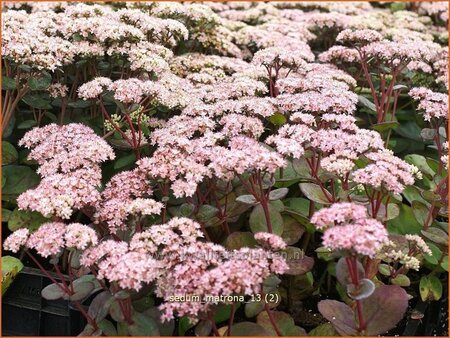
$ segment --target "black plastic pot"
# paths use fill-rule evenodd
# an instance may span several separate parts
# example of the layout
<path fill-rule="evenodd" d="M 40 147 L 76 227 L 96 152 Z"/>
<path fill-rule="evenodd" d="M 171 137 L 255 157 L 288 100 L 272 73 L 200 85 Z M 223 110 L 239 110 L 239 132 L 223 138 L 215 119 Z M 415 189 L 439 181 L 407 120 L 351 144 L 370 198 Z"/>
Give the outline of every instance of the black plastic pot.
<path fill-rule="evenodd" d="M 438 301 L 430 302 L 430 303 L 419 301 L 413 310 L 417 312 L 423 314 L 423 318 L 410 318 L 414 316 L 409 316 L 403 332 L 403 336 L 448 336 L 448 296 Z"/>
<path fill-rule="evenodd" d="M 41 297 L 41 290 L 46 286 L 52 283 L 40 270 L 31 268 L 25 267 L 18 275 L 7 291 L 2 300 L 2 336 L 76 336 L 82 331 L 86 323 L 80 312 L 72 308 L 69 302 L 64 300 L 48 301 Z M 58 276 L 52 273 L 48 273 L 53 277 L 59 281 Z"/>

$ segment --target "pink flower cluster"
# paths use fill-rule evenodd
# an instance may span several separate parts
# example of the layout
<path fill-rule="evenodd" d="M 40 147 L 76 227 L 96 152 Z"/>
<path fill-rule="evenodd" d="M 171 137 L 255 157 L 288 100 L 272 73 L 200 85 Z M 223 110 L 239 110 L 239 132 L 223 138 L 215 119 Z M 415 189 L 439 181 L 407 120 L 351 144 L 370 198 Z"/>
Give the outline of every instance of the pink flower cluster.
<path fill-rule="evenodd" d="M 78 95 L 85 100 L 97 98 L 108 91 L 114 92 L 114 99 L 125 104 L 139 103 L 149 98 L 155 103 L 157 102 L 167 107 L 172 108 L 185 107 L 189 100 L 188 92 L 193 88 L 191 83 L 172 74 L 166 73 L 159 78 L 158 81 L 145 81 L 135 78 L 124 79 L 113 81 L 111 79 L 103 77 L 98 77 L 80 86 L 78 90 Z"/>
<path fill-rule="evenodd" d="M 30 189 L 19 196 L 17 200 L 20 208 L 37 211 L 46 216 L 54 215 L 65 219 L 69 219 L 74 209 L 81 209 L 87 205 L 95 205 L 100 197 L 97 188 L 101 183 L 101 176 L 100 163 L 115 157 L 113 150 L 105 141 L 94 133 L 92 129 L 81 124 L 72 124 L 61 126 L 51 124 L 41 128 L 35 128 L 25 134 L 19 144 L 31 149 L 28 159 L 36 161 L 39 165 L 37 172 L 44 178 L 35 189 Z"/>
<path fill-rule="evenodd" d="M 27 64 L 36 68 L 53 70 L 72 63 L 79 57 L 86 57 L 110 55 L 121 55 L 125 54 L 133 69 L 141 69 L 158 72 L 168 70 L 168 64 L 151 45 L 156 43 L 170 47 L 176 45 L 180 40 L 187 39 L 189 34 L 188 30 L 182 21 L 171 19 L 159 18 L 157 14 L 151 15 L 140 9 L 129 9 L 115 10 L 109 6 L 78 4 L 60 6 L 60 12 L 55 11 L 57 7 L 41 7 L 33 5 L 33 12 L 29 14 L 24 11 L 9 10 L 5 12 L 4 18 L 2 55 L 20 64 Z M 127 46 L 125 53 L 123 47 Z"/>
<path fill-rule="evenodd" d="M 429 121 L 433 119 L 439 119 L 441 118 L 448 119 L 448 94 L 433 92 L 432 90 L 422 87 L 418 87 L 410 90 L 409 94 L 414 100 L 419 101 L 418 110 L 423 112 L 423 114 L 425 121 Z"/>
<path fill-rule="evenodd" d="M 92 129 L 82 124 L 74 123 L 61 126 L 54 124 L 50 124 L 40 128 L 35 128 L 25 134 L 23 138 L 19 141 L 19 145 L 32 149 L 27 159 L 36 161 L 39 165 L 38 173 L 45 177 L 57 173 L 67 173 L 79 169 L 92 167 L 97 164 L 114 159 L 114 152 L 107 142 L 100 137 L 96 135 Z"/>
<path fill-rule="evenodd" d="M 405 186 L 414 184 L 415 177 L 421 179 L 422 175 L 417 167 L 408 163 L 393 155 L 393 151 L 386 149 L 376 152 L 372 152 L 365 155 L 371 162 L 365 167 L 357 170 L 353 172 L 353 180 L 357 183 L 365 185 L 377 189 L 384 188 L 398 194 L 402 192 Z"/>
<path fill-rule="evenodd" d="M 16 252 L 23 246 L 29 249 L 35 249 L 37 253 L 43 257 L 59 254 L 63 248 L 70 248 L 83 250 L 90 246 L 98 244 L 98 236 L 94 229 L 88 226 L 77 223 L 66 224 L 59 222 L 53 222 L 51 223 L 45 223 L 40 226 L 38 230 L 30 234 L 28 229 L 20 229 L 15 231 L 5 240 L 4 245 L 5 250 Z"/>
<path fill-rule="evenodd" d="M 233 251 L 228 259 L 221 258 L 228 253 L 220 246 L 209 243 L 197 242 L 188 248 L 188 255 L 183 257 L 182 261 L 175 260 L 175 266 L 171 261 L 167 262 L 173 266 L 166 275 L 161 277 L 155 294 L 167 300 L 160 306 L 164 313 L 161 320 L 168 320 L 178 316 L 187 316 L 193 320 L 199 317 L 203 317 L 214 303 L 208 302 L 204 303 L 192 301 L 188 302 L 174 302 L 166 301 L 174 295 L 183 295 L 187 294 L 194 295 L 227 296 L 237 294 L 252 294 L 261 292 L 262 283 L 272 273 L 279 274 L 287 271 L 288 266 L 282 257 L 260 249 L 254 249 L 244 248 Z"/>
<path fill-rule="evenodd" d="M 106 240 L 85 250 L 80 259 L 82 265 L 96 270 L 98 278 L 105 278 L 110 281 L 116 281 L 122 288 L 140 290 L 143 285 L 154 281 L 156 285 L 156 294 L 166 301 L 159 307 L 164 311 L 162 319 L 171 319 L 176 314 L 180 316 L 186 315 L 192 318 L 205 313 L 212 304 L 208 303 L 190 302 L 182 303 L 170 301 L 171 296 L 185 294 L 231 295 L 237 293 L 251 294 L 260 291 L 263 281 L 272 273 L 284 273 L 288 267 L 283 258 L 262 249 L 251 249 L 245 248 L 238 251 L 228 252 L 221 246 L 211 243 L 206 243 L 198 240 L 204 236 L 199 224 L 187 218 L 174 218 L 164 224 L 151 226 L 146 230 L 134 234 L 129 243 L 121 241 Z M 287 245 L 277 236 L 269 234 L 258 235 L 262 241 L 270 246 L 270 250 L 281 250 Z"/>
<path fill-rule="evenodd" d="M 286 249 L 287 245 L 283 239 L 279 236 L 269 233 L 261 232 L 257 232 L 254 237 L 257 241 L 264 247 L 268 249 L 276 251 L 277 250 L 281 250 Z"/>
<path fill-rule="evenodd" d="M 126 226 L 125 222 L 129 215 L 136 214 L 146 215 L 155 214 L 159 214 L 163 206 L 161 203 L 146 197 L 152 195 L 152 190 L 146 177 L 145 173 L 138 169 L 121 172 L 112 177 L 99 197 L 99 201 L 96 206 L 96 211 L 94 215 L 94 219 L 96 223 L 105 222 L 108 226 L 110 232 L 114 233 L 119 229 L 124 229 Z"/>
<path fill-rule="evenodd" d="M 388 242 L 388 233 L 382 224 L 376 220 L 368 218 L 366 207 L 352 203 L 343 202 L 332 204 L 329 208 L 324 208 L 316 212 L 310 220 L 319 229 L 324 230 L 322 241 L 323 245 L 327 248 L 334 251 L 344 250 L 373 258 L 377 252 L 384 244 Z"/>
<path fill-rule="evenodd" d="M 53 174 L 43 178 L 40 183 L 36 188 L 27 190 L 18 197 L 17 201 L 19 208 L 36 211 L 47 217 L 56 216 L 65 219 L 70 219 L 74 209 L 79 210 L 86 206 L 97 204 L 100 198 L 97 188 L 101 183 L 101 173 L 99 168 L 85 168 L 62 174 Z"/>

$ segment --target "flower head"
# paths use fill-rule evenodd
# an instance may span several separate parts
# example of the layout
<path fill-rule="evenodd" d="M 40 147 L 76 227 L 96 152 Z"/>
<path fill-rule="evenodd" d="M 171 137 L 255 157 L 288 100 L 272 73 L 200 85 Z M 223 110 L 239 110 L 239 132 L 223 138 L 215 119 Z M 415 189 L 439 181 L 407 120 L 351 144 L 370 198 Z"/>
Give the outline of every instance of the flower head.
<path fill-rule="evenodd" d="M 255 239 L 264 247 L 270 250 L 275 250 L 275 251 L 284 249 L 288 246 L 287 245 L 283 239 L 280 236 L 269 233 L 261 232 L 259 232 L 255 234 Z"/>
<path fill-rule="evenodd" d="M 360 205 L 353 203 L 344 202 L 332 204 L 330 207 L 322 209 L 314 214 L 310 221 L 319 229 L 325 230 L 322 239 L 324 246 L 332 250 L 344 250 L 371 257 L 374 257 L 377 252 L 388 239 L 388 233 L 382 224 L 374 219 L 368 218 L 366 208 Z"/>
<path fill-rule="evenodd" d="M 4 249 L 16 253 L 20 250 L 21 247 L 25 245 L 28 239 L 29 235 L 29 230 L 25 228 L 14 231 L 10 236 L 8 236 L 5 241 L 3 245 Z"/>
<path fill-rule="evenodd" d="M 64 237 L 66 229 L 66 225 L 64 223 L 56 222 L 50 223 L 45 223 L 40 226 L 38 230 L 31 234 L 26 244 L 27 247 L 31 249 L 35 249 L 39 255 L 43 257 L 47 257 L 51 255 L 55 255 L 59 253 L 64 247 Z"/>

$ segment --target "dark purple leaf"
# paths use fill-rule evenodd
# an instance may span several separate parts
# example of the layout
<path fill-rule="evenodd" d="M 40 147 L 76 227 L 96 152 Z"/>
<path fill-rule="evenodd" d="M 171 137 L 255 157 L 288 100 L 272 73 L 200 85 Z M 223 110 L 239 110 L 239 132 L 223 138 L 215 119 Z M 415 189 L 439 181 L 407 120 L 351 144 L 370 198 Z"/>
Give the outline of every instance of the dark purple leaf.
<path fill-rule="evenodd" d="M 403 318 L 408 306 L 408 297 L 406 291 L 401 287 L 394 285 L 382 285 L 376 289 L 372 296 L 362 301 L 363 311 L 364 316 L 367 325 L 365 334 L 373 336 L 382 334 L 395 327 L 398 322 Z"/>
<path fill-rule="evenodd" d="M 345 257 L 341 257 L 338 261 L 336 265 L 336 276 L 338 280 L 341 285 L 345 286 L 352 283 L 349 273 L 348 268 Z M 364 269 L 362 265 L 359 261 L 357 261 L 358 279 L 360 279 L 364 278 Z"/>
<path fill-rule="evenodd" d="M 301 249 L 294 247 L 288 247 L 285 249 L 286 255 L 287 253 L 286 261 L 290 269 L 285 274 L 292 275 L 301 275 L 306 273 L 310 271 L 314 264 L 314 259 L 305 255 Z"/>
<path fill-rule="evenodd" d="M 325 318 L 331 322 L 338 333 L 343 336 L 352 336 L 357 334 L 357 329 L 355 323 L 353 310 L 347 305 L 345 303 L 333 300 L 323 300 L 318 303 L 318 308 L 320 312 Z"/>
<path fill-rule="evenodd" d="M 90 305 L 88 310 L 88 314 L 92 317 L 98 322 L 105 318 L 108 314 L 112 296 L 110 292 L 106 291 L 104 291 L 95 296 Z"/>

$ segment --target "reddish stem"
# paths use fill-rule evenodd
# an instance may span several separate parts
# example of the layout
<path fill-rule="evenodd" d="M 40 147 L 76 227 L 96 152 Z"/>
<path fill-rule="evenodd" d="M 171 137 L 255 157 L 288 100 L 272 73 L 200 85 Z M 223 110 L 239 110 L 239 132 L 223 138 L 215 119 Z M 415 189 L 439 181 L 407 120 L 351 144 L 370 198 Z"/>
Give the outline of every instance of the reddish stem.
<path fill-rule="evenodd" d="M 268 306 L 266 302 L 264 305 L 264 308 L 268 315 L 269 320 L 277 335 L 278 336 L 282 336 L 282 334 L 277 325 L 273 317 L 269 307 Z"/>

